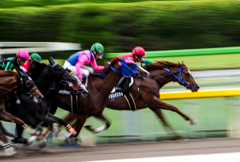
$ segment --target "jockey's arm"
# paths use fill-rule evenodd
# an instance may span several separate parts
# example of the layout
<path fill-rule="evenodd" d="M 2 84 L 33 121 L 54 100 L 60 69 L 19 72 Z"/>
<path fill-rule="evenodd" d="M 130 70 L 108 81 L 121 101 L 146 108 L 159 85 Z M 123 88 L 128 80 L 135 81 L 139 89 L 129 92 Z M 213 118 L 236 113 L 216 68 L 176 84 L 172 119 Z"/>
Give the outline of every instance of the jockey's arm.
<path fill-rule="evenodd" d="M 153 63 L 154 63 L 154 61 L 143 59 L 142 63 L 146 64 Z"/>
<path fill-rule="evenodd" d="M 92 63 L 91 61 L 90 63 L 95 71 L 102 71 L 104 68 L 104 66 L 98 66 L 96 62 L 96 59 L 93 59 Z"/>

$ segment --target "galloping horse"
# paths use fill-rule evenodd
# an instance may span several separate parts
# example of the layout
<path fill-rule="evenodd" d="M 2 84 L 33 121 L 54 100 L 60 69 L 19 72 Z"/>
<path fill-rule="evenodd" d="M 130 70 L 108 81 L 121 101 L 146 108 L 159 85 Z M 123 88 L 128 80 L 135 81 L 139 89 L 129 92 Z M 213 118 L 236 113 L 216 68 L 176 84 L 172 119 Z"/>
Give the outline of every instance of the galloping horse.
<path fill-rule="evenodd" d="M 107 103 L 109 95 L 112 89 L 116 86 L 120 79 L 123 75 L 128 76 L 132 76 L 139 77 L 145 79 L 149 74 L 148 72 L 133 62 L 129 60 L 123 60 L 122 58 L 116 57 L 112 61 L 108 63 L 104 70 L 104 72 L 98 75 L 91 74 L 88 78 L 88 83 L 87 88 L 89 92 L 87 98 L 78 98 L 77 106 L 74 106 L 78 109 L 74 112 L 74 107 L 72 107 L 71 96 L 67 95 L 55 95 L 52 103 L 51 112 L 54 114 L 57 108 L 58 107 L 74 113 L 75 117 L 79 118 L 75 128 L 78 133 L 79 133 L 87 118 L 91 116 L 100 117 Z"/>
<path fill-rule="evenodd" d="M 18 100 L 19 98 L 22 104 L 16 104 L 16 100 L 15 96 L 11 96 L 11 101 L 10 108 L 11 112 L 23 120 L 34 128 L 36 128 L 43 120 L 45 123 L 44 127 L 50 125 L 53 123 L 60 123 L 64 125 L 71 134 L 75 134 L 75 130 L 63 120 L 50 114 L 48 107 L 51 103 L 51 99 L 55 92 L 58 92 L 57 89 L 65 86 L 69 87 L 72 86 L 72 90 L 78 91 L 79 87 L 80 79 L 77 80 L 74 75 L 70 75 L 63 67 L 58 64 L 50 57 L 49 60 L 50 64 L 49 65 L 39 62 L 33 61 L 33 63 L 29 70 L 29 73 L 40 90 L 45 97 L 42 104 L 36 104 L 26 99 L 26 97 L 22 95 L 18 95 Z M 21 127 L 17 127 L 17 133 L 18 137 L 13 140 L 16 143 L 30 143 L 37 138 L 36 136 L 28 140 L 21 138 L 22 131 Z"/>
<path fill-rule="evenodd" d="M 28 75 L 20 73 L 19 74 L 15 72 L 11 71 L 6 71 L 0 70 L 0 120 L 1 120 L 9 122 L 13 122 L 21 126 L 26 129 L 26 131 L 30 133 L 30 134 L 34 134 L 37 132 L 36 131 L 32 129 L 23 121 L 17 117 L 5 111 L 4 106 L 4 96 L 5 96 L 12 91 L 17 91 L 17 90 L 21 93 L 25 95 L 27 95 L 28 99 L 30 99 L 38 103 L 42 101 L 43 96 L 36 86 L 32 80 Z M 19 156 L 19 154 L 14 151 L 14 149 L 5 136 L 5 134 L 1 126 L 0 137 L 0 144 L 4 147 L 6 155 L 14 155 Z"/>
<path fill-rule="evenodd" d="M 173 139 L 178 139 L 180 138 L 165 120 L 163 115 L 161 109 L 170 110 L 177 113 L 192 124 L 197 123 L 195 121 L 183 113 L 176 107 L 167 103 L 163 102 L 160 98 L 159 90 L 166 84 L 172 81 L 177 81 L 181 85 L 194 92 L 198 91 L 199 87 L 197 83 L 189 70 L 184 63 L 176 63 L 165 61 L 158 61 L 160 62 L 148 64 L 147 66 L 143 67 L 150 72 L 150 77 L 143 81 L 139 79 L 135 79 L 134 84 L 130 87 L 129 92 L 131 95 L 135 104 L 135 110 L 143 109 L 148 107 L 151 111 L 152 110 L 163 123 L 167 131 L 173 135 Z M 114 98 L 109 100 L 106 106 L 108 108 L 118 110 L 126 110 L 131 111 L 129 104 L 126 100 L 125 95 L 120 97 Z M 69 123 L 75 119 L 75 114 L 70 113 L 63 119 Z M 110 122 L 103 116 L 97 116 L 102 120 L 106 122 L 105 128 L 110 127 Z M 94 129 L 90 126 L 86 126 L 86 128 L 93 132 L 98 133 L 102 129 Z"/>

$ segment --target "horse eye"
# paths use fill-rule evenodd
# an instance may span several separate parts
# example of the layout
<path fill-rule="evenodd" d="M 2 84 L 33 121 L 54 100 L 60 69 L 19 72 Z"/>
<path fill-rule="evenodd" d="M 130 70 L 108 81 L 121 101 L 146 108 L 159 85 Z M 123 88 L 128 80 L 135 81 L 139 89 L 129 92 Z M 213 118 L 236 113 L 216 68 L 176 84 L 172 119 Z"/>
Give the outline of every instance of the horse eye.
<path fill-rule="evenodd" d="M 31 86 L 31 82 L 26 82 L 26 86 L 29 87 Z"/>
<path fill-rule="evenodd" d="M 190 77 L 190 74 L 188 73 L 185 74 L 186 77 Z"/>

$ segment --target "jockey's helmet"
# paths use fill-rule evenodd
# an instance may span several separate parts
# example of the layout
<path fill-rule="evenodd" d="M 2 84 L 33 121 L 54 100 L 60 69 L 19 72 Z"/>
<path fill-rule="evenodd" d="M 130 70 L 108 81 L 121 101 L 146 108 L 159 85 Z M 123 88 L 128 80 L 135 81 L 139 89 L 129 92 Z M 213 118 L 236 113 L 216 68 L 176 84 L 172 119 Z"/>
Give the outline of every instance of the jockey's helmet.
<path fill-rule="evenodd" d="M 42 59 L 40 55 L 36 53 L 32 53 L 30 56 L 31 59 L 37 61 L 41 61 Z"/>
<path fill-rule="evenodd" d="M 27 60 L 29 59 L 29 54 L 26 50 L 22 49 L 23 50 L 19 50 L 16 54 L 16 57 L 19 57 L 24 59 Z"/>
<path fill-rule="evenodd" d="M 145 53 L 145 51 L 142 47 L 138 46 L 136 47 L 132 50 L 133 55 L 136 55 L 144 57 L 146 56 Z"/>
<path fill-rule="evenodd" d="M 92 51 L 96 51 L 96 52 L 100 57 L 100 59 L 102 59 L 104 51 L 104 48 L 102 44 L 97 42 L 98 43 L 95 43 L 92 45 L 90 50 Z"/>

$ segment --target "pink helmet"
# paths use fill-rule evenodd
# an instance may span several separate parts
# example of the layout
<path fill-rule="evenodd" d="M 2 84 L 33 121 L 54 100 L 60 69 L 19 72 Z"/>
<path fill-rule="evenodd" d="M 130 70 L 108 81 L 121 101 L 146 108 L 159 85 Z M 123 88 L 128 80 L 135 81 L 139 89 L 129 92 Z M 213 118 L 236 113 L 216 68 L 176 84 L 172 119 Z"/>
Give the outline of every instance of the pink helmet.
<path fill-rule="evenodd" d="M 138 46 L 136 47 L 132 50 L 133 55 L 138 55 L 143 57 L 147 56 L 145 54 L 145 51 L 142 47 Z"/>
<path fill-rule="evenodd" d="M 26 50 L 22 49 L 23 50 L 19 50 L 16 54 L 16 57 L 18 57 L 28 60 L 29 58 L 29 54 Z"/>

